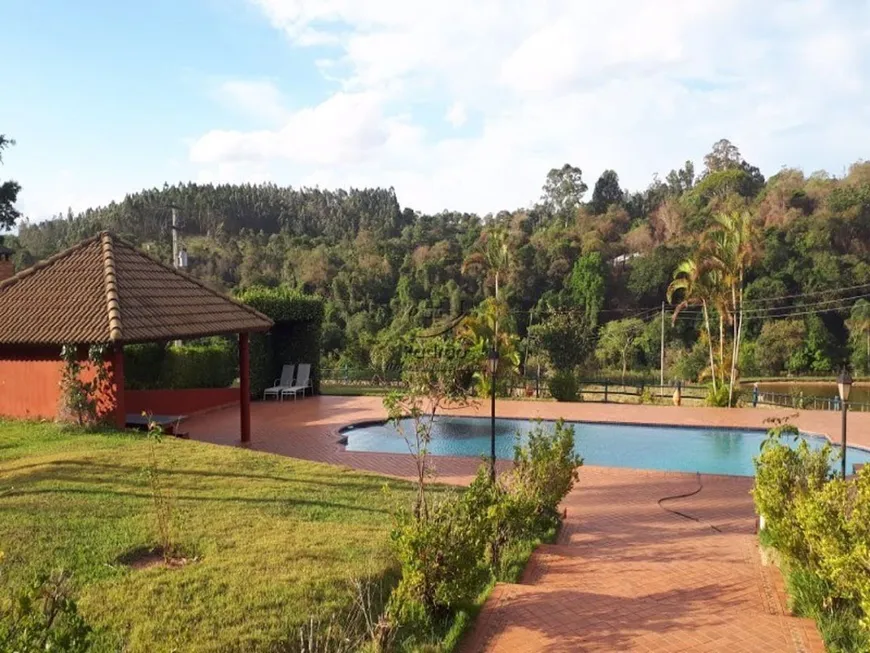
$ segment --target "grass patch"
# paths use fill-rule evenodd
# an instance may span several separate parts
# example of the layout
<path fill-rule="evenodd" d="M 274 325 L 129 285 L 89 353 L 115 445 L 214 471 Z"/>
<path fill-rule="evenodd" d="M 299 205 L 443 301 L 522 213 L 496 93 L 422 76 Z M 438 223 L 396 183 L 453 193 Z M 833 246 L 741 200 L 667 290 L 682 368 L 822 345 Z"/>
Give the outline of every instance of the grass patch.
<path fill-rule="evenodd" d="M 349 580 L 363 577 L 392 586 L 396 579 L 388 541 L 392 510 L 397 502 L 410 503 L 413 490 L 408 483 L 346 469 L 247 450 L 169 438 L 159 445 L 160 462 L 174 506 L 176 542 L 189 563 L 176 567 L 158 565 L 136 570 L 124 562 L 157 545 L 147 476 L 148 442 L 139 434 L 77 432 L 48 424 L 0 422 L 0 550 L 5 551 L 3 581 L 14 587 L 30 582 L 37 573 L 62 568 L 71 572 L 81 612 L 102 633 L 96 650 L 159 651 L 256 651 L 292 648 L 300 628 L 312 618 L 323 621 L 348 609 L 354 600 Z"/>

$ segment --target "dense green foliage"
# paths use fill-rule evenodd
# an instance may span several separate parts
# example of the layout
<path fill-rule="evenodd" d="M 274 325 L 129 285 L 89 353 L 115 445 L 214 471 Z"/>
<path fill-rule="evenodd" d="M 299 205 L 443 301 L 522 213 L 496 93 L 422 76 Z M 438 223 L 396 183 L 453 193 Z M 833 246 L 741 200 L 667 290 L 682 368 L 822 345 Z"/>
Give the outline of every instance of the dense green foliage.
<path fill-rule="evenodd" d="M 797 436 L 797 429 L 785 423 L 772 429 L 756 462 L 756 481 L 753 494 L 758 512 L 764 519 L 763 538 L 782 555 L 794 609 L 797 613 L 817 620 L 829 650 L 846 653 L 866 651 L 870 645 L 870 489 L 870 468 L 864 468 L 856 477 L 844 480 L 831 474 L 832 448 L 828 445 L 814 452 L 803 439 L 795 448 L 782 439 Z"/>
<path fill-rule="evenodd" d="M 315 392 L 319 391 L 322 331 L 324 305 L 321 298 L 304 294 L 299 291 L 283 287 L 271 288 L 254 286 L 238 293 L 238 299 L 271 318 L 275 324 L 269 332 L 264 334 L 252 334 L 250 338 L 251 358 L 251 395 L 255 398 L 262 396 L 263 390 L 273 385 L 275 379 L 280 378 L 283 364 L 311 364 L 311 382 Z"/>
<path fill-rule="evenodd" d="M 130 389 L 151 389 L 220 388 L 231 386 L 238 377 L 238 349 L 235 340 L 215 337 L 202 342 L 171 346 L 164 343 L 150 343 L 125 347 L 126 370 L 125 379 L 126 387 Z"/>
<path fill-rule="evenodd" d="M 703 293 L 695 295 L 666 337 L 665 366 L 670 378 L 692 373 L 709 378 L 711 363 L 697 365 L 720 339 L 720 320 L 726 346 L 713 352 L 715 370 L 727 382 L 747 371 L 828 374 L 849 358 L 864 371 L 870 363 L 867 321 L 849 312 L 870 281 L 870 163 L 856 163 L 843 178 L 785 168 L 766 181 L 730 142 L 717 142 L 698 173 L 690 161 L 638 192 L 622 191 L 616 171 L 602 173 L 589 199 L 582 169 L 566 164 L 547 173 L 541 199 L 531 207 L 483 216 L 448 211 L 430 216 L 401 206 L 392 189 L 336 191 L 276 187 L 186 184 L 139 192 L 108 206 L 36 224 L 22 223 L 18 237 L 8 237 L 19 265 L 31 263 L 102 229 L 112 229 L 168 260 L 170 205 L 178 206 L 192 274 L 223 290 L 282 286 L 324 298 L 323 355 L 330 366 L 384 369 L 402 360 L 399 336 L 415 329 L 427 329 L 466 312 L 499 289 L 514 322 L 522 366 L 557 363 L 537 338 L 527 339 L 531 327 L 568 311 L 583 316 L 582 333 L 571 327 L 585 352 L 580 363 L 591 372 L 622 372 L 622 356 L 592 356 L 601 325 L 623 318 L 652 321 L 678 266 L 707 240 L 709 254 L 742 256 L 739 268 L 722 259 L 722 269 L 741 270 L 740 277 L 719 280 L 727 287 L 744 289 L 744 296 L 702 304 Z M 750 353 L 766 325 L 782 318 L 802 323 L 806 338 L 802 350 L 771 362 Z M 709 238 L 721 216 L 748 215 L 751 240 L 729 250 L 736 240 Z M 651 347 L 625 357 L 628 371 L 656 370 L 659 354 Z M 705 333 L 702 309 L 706 307 L 711 328 Z M 742 327 L 741 347 L 735 347 L 737 325 Z M 835 291 L 864 284 L 852 292 Z M 683 302 L 681 290 L 672 300 Z"/>

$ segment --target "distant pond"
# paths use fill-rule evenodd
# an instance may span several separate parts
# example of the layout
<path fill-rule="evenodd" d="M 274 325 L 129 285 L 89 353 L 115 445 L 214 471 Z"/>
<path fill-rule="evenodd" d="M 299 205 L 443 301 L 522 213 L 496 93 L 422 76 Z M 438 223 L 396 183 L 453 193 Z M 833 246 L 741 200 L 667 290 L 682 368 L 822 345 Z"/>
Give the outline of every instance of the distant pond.
<path fill-rule="evenodd" d="M 836 382 L 811 382 L 789 381 L 778 381 L 774 382 L 758 382 L 760 393 L 769 392 L 794 395 L 802 394 L 806 397 L 834 398 L 838 396 L 838 390 Z M 863 383 L 853 385 L 850 395 L 850 401 L 858 403 L 870 403 L 870 384 Z M 743 387 L 751 390 L 753 384 L 747 383 Z"/>

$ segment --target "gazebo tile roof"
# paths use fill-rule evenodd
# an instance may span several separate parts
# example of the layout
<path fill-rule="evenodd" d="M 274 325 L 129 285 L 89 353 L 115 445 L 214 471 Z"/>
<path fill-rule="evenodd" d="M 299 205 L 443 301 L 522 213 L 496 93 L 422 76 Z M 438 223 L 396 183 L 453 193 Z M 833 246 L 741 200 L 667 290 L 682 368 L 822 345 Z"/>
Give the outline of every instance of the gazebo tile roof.
<path fill-rule="evenodd" d="M 109 232 L 104 232 L 15 275 L 0 284 L 0 344 L 53 345 L 71 343 L 127 343 L 192 338 L 219 334 L 268 330 L 273 322 L 252 308 L 216 292 L 194 278 L 156 260 Z"/>

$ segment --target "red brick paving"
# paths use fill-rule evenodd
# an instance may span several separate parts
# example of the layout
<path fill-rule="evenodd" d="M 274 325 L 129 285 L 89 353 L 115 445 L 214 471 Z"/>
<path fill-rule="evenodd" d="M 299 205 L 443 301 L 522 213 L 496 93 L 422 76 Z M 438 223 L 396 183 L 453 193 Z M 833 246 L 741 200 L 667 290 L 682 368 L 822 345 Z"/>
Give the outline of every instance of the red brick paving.
<path fill-rule="evenodd" d="M 564 500 L 568 515 L 557 544 L 541 546 L 532 557 L 520 584 L 498 584 L 464 643 L 463 653 L 491 652 L 634 651 L 820 652 L 824 650 L 814 623 L 787 615 L 779 571 L 761 564 L 754 533 L 754 510 L 749 492 L 752 479 L 585 466 L 578 487 Z M 253 404 L 251 448 L 399 476 L 411 476 L 413 468 L 408 455 L 345 452 L 338 442 L 338 430 L 346 424 L 385 417 L 379 397 L 318 397 L 295 401 Z M 764 418 L 794 413 L 787 410 L 705 408 L 504 401 L 497 406 L 499 416 L 635 423 L 764 427 Z M 193 438 L 223 444 L 238 444 L 238 410 L 228 409 L 192 418 L 187 426 Z M 794 421 L 802 430 L 839 437 L 839 414 L 825 411 L 801 411 Z M 474 458 L 436 458 L 439 481 L 466 483 L 479 462 Z M 870 414 L 850 414 L 850 443 L 870 446 Z M 485 405 L 456 411 L 461 414 L 486 414 Z M 694 496 L 663 500 L 699 490 Z"/>

